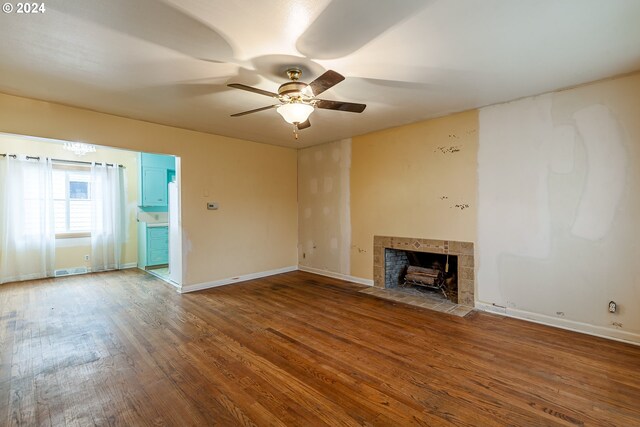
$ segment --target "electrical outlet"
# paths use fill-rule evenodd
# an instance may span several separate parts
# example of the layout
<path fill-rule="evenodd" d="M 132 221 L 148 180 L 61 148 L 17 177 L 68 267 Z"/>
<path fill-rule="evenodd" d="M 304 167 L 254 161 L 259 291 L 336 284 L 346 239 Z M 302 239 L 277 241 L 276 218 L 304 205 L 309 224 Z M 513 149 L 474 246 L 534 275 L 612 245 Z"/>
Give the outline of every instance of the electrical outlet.
<path fill-rule="evenodd" d="M 608 305 L 608 311 L 611 313 L 615 313 L 617 310 L 617 303 L 614 301 L 610 301 Z"/>
<path fill-rule="evenodd" d="M 84 259 L 85 261 L 89 261 L 90 260 L 90 256 L 87 254 L 88 255 L 84 255 Z"/>
<path fill-rule="evenodd" d="M 306 257 L 306 253 L 303 253 L 303 259 L 307 258 Z"/>

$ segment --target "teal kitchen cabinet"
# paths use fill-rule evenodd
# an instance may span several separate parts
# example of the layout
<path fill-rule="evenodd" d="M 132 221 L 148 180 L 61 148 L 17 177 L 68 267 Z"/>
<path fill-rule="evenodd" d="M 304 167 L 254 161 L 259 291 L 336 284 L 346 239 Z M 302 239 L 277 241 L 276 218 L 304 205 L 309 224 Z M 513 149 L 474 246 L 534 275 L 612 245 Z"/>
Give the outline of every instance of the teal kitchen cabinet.
<path fill-rule="evenodd" d="M 147 257 L 148 265 L 160 265 L 168 263 L 168 229 L 167 225 L 162 227 L 147 227 Z"/>
<path fill-rule="evenodd" d="M 168 206 L 168 197 L 167 184 L 172 180 L 175 175 L 175 158 L 172 156 L 144 153 L 140 153 L 139 158 L 139 205 L 142 207 L 164 208 L 165 211 Z"/>
<path fill-rule="evenodd" d="M 141 206 L 149 207 L 168 206 L 167 170 L 165 169 L 153 167 L 147 167 L 142 169 L 142 192 L 141 190 L 142 200 Z"/>
<path fill-rule="evenodd" d="M 155 154 L 147 153 L 141 153 L 141 163 L 143 167 L 153 167 L 162 168 L 166 170 L 170 170 L 175 169 L 175 160 L 174 156 L 168 155 Z"/>
<path fill-rule="evenodd" d="M 138 223 L 138 267 L 143 269 L 148 267 L 168 264 L 168 226 L 164 225 L 150 225 L 146 223 Z"/>

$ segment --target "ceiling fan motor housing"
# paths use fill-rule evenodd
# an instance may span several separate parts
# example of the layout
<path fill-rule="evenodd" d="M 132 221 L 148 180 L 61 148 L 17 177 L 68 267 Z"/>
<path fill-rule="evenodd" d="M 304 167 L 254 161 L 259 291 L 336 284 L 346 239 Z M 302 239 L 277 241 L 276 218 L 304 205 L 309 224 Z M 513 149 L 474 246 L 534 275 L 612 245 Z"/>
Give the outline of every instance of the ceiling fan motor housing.
<path fill-rule="evenodd" d="M 297 81 L 291 81 L 281 85 L 278 89 L 278 94 L 281 96 L 288 96 L 292 98 L 300 97 L 302 94 L 302 92 L 308 85 L 305 83 Z"/>

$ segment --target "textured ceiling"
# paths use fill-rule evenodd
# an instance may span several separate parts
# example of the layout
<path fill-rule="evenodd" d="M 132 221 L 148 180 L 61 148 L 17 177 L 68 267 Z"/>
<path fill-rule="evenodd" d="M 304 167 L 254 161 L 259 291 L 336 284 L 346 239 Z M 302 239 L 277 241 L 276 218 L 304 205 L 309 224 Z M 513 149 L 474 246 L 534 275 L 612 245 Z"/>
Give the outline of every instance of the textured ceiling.
<path fill-rule="evenodd" d="M 148 121 L 290 147 L 303 147 L 566 87 L 640 69 L 640 1 L 634 0 L 332 0 L 220 0 L 47 0 L 45 14 L 0 14 L 0 92 L 42 99 Z M 329 68 L 344 75 L 347 79 L 319 97 L 368 104 L 367 110 L 360 114 L 317 109 L 311 116 L 312 127 L 301 132 L 299 141 L 293 139 L 291 127 L 273 110 L 231 119 L 230 114 L 273 104 L 270 98 L 226 87 L 227 83 L 243 83 L 274 92 L 285 80 L 284 69 L 296 65 L 304 70 L 303 81 L 309 82 Z"/>

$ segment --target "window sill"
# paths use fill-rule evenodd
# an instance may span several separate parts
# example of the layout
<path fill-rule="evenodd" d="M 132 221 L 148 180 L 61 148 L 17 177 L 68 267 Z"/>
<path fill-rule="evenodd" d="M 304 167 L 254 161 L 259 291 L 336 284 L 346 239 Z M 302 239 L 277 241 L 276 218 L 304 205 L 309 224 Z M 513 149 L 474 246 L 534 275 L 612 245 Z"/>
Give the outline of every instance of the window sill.
<path fill-rule="evenodd" d="M 91 233 L 89 232 L 76 232 L 74 233 L 60 233 L 56 234 L 55 238 L 58 239 L 82 238 L 91 237 Z"/>

